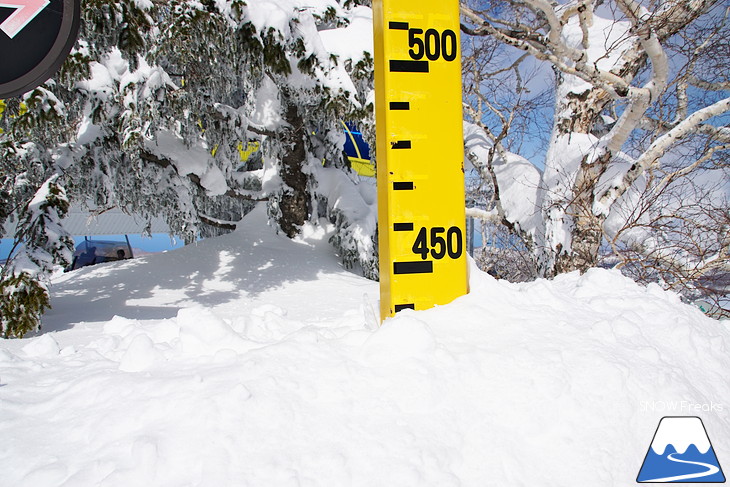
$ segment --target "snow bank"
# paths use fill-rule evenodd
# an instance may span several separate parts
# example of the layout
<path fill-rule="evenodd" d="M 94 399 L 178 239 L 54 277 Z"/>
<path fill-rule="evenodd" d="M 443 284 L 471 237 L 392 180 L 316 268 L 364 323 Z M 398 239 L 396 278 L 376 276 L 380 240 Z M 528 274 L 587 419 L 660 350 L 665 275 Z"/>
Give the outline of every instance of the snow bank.
<path fill-rule="evenodd" d="M 265 226 L 266 214 L 258 208 L 230 235 L 155 256 L 87 268 L 61 276 L 53 285 L 54 308 L 45 319 L 45 335 L 0 343 L 0 463 L 4 485 L 37 486 L 383 485 L 406 486 L 632 486 L 660 418 L 665 415 L 701 415 L 721 463 L 730 458 L 729 383 L 730 328 L 727 321 L 713 321 L 656 286 L 642 287 L 614 272 L 599 270 L 517 285 L 499 281 L 471 268 L 471 293 L 446 306 L 420 312 L 404 311 L 378 328 L 372 321 L 377 285 L 342 270 L 326 243 L 326 232 L 309 231 L 310 238 L 293 242 L 277 236 Z M 673 400 L 701 406 L 700 412 L 656 408 Z"/>

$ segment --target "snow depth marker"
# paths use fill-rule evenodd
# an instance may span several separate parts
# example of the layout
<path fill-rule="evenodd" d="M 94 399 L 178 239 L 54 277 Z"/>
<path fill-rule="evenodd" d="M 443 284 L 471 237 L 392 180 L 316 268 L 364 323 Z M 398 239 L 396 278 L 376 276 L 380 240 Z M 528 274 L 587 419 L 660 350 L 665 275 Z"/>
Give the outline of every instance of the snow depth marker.
<path fill-rule="evenodd" d="M 459 33 L 459 5 L 457 1 L 429 0 L 373 0 L 375 46 L 376 130 L 381 300 L 381 320 L 403 309 L 420 310 L 447 303 L 467 292 L 462 115 L 461 59 Z"/>

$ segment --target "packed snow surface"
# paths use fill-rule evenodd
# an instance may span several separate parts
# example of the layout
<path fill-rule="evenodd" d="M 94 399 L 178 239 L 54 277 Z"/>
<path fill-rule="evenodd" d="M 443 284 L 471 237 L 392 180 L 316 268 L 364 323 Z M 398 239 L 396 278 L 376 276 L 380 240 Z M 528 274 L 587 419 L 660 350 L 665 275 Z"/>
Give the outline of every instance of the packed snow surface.
<path fill-rule="evenodd" d="M 469 294 L 446 306 L 419 312 L 405 311 L 379 326 L 375 317 L 378 286 L 343 269 L 328 244 L 326 228 L 308 227 L 299 241 L 291 241 L 272 233 L 259 207 L 232 234 L 166 253 L 79 270 L 59 276 L 52 286 L 54 308 L 44 319 L 44 332 L 28 339 L 0 341 L 0 484 L 10 486 L 519 486 L 632 486 L 662 415 L 701 415 L 721 464 L 730 464 L 730 354 L 730 324 L 708 318 L 656 286 L 642 287 L 612 271 L 598 270 L 518 285 L 496 280 L 472 268 Z M 689 411 L 667 411 L 668 404 L 688 404 Z"/>

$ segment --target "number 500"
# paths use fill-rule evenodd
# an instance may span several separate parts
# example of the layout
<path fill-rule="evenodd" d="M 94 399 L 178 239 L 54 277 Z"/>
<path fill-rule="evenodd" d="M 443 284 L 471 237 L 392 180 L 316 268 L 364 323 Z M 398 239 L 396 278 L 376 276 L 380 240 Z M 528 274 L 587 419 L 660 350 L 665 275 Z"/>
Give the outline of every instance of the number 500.
<path fill-rule="evenodd" d="M 435 61 L 442 57 L 447 61 L 451 61 L 455 60 L 457 53 L 457 36 L 455 32 L 447 29 L 441 33 L 435 29 L 429 29 L 425 31 L 425 36 L 423 29 L 414 28 L 408 29 L 409 39 L 409 54 L 412 59 L 419 60 L 425 56 L 428 60 Z"/>

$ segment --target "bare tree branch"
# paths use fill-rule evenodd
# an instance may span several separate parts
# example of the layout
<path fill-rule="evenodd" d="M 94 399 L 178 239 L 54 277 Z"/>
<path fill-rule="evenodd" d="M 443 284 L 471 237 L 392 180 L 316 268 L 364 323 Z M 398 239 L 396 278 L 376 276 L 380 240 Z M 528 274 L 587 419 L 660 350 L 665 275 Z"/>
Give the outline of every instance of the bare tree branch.
<path fill-rule="evenodd" d="M 730 82 L 708 82 L 700 79 L 693 75 L 688 77 L 688 83 L 696 87 L 709 91 L 725 91 L 730 90 Z"/>
<path fill-rule="evenodd" d="M 598 201 L 605 207 L 610 207 L 636 180 L 642 174 L 678 140 L 697 128 L 700 124 L 713 117 L 730 111 L 730 96 L 695 112 L 659 138 L 637 159 L 632 167 L 624 176 L 621 184 L 608 189 L 598 197 Z"/>

